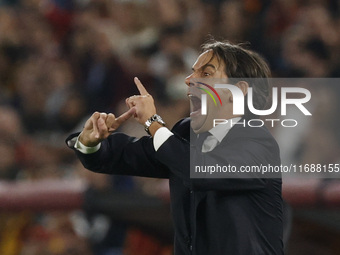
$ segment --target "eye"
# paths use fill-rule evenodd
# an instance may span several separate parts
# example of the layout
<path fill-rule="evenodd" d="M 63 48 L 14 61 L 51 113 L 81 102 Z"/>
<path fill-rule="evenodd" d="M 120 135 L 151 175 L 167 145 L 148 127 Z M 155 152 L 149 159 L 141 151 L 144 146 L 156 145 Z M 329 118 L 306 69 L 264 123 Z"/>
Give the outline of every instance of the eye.
<path fill-rule="evenodd" d="M 205 76 L 209 76 L 210 74 L 211 73 L 204 72 L 203 75 Z"/>

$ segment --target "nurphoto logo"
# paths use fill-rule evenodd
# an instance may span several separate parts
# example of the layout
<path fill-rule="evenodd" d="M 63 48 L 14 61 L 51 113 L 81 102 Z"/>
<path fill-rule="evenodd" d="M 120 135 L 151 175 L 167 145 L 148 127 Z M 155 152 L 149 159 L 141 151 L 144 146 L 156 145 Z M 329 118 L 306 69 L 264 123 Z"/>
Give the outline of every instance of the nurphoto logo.
<path fill-rule="evenodd" d="M 233 99 L 233 115 L 244 115 L 246 105 L 251 113 L 258 116 L 268 116 L 274 113 L 279 107 L 281 116 L 287 116 L 287 106 L 291 105 L 300 111 L 305 116 L 312 116 L 311 112 L 307 108 L 305 104 L 311 100 L 311 93 L 308 89 L 299 87 L 280 87 L 280 91 L 278 87 L 273 87 L 271 92 L 272 100 L 271 105 L 269 109 L 256 109 L 254 106 L 254 100 L 253 96 L 254 92 L 253 87 L 248 87 L 247 97 L 245 97 L 241 89 L 235 85 L 230 84 L 216 83 L 212 85 L 199 81 L 194 81 L 197 86 L 193 87 L 202 91 L 200 96 L 201 102 L 201 115 L 207 115 L 208 102 L 207 104 L 208 94 L 216 106 L 218 106 L 215 97 L 217 98 L 221 106 L 223 105 L 221 98 L 217 91 L 219 89 L 227 89 L 231 92 Z M 280 122 L 283 127 L 296 127 L 299 122 L 295 119 L 290 119 L 287 118 L 283 119 L 254 119 L 248 120 L 248 126 L 255 127 L 260 127 L 264 125 L 264 121 L 270 122 L 272 127 L 274 127 L 275 122 Z M 225 119 L 214 119 L 213 121 L 214 127 L 219 124 L 233 124 Z M 300 95 L 294 98 L 289 98 L 288 94 Z M 245 98 L 247 98 L 247 104 L 245 104 Z M 245 119 L 244 124 L 245 126 Z"/>

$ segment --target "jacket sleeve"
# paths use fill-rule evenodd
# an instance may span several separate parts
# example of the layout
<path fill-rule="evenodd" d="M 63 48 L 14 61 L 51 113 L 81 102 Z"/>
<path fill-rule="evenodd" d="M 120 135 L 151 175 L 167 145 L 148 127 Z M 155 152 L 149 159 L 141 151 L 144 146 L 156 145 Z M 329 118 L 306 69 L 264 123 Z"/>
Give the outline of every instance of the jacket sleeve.
<path fill-rule="evenodd" d="M 155 152 L 152 141 L 152 138 L 146 136 L 139 139 L 118 132 L 111 135 L 101 143 L 101 147 L 97 152 L 90 154 L 84 154 L 76 150 L 69 141 L 80 134 L 78 133 L 71 135 L 67 138 L 66 142 L 70 148 L 74 150 L 76 155 L 86 169 L 99 173 L 125 175 L 160 178 L 168 178 L 169 174 L 169 170 L 166 166 L 156 159 Z"/>

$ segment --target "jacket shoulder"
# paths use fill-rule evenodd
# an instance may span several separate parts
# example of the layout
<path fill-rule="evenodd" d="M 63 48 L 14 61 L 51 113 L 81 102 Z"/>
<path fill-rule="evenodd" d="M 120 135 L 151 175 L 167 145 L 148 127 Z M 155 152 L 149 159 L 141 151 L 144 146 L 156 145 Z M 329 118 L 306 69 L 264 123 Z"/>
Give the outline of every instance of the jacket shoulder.
<path fill-rule="evenodd" d="M 275 140 L 271 133 L 266 126 L 257 127 L 253 126 L 249 126 L 247 122 L 245 122 L 245 125 L 238 123 L 239 124 L 233 126 L 229 133 L 229 138 L 240 138 L 267 139 L 271 139 Z"/>
<path fill-rule="evenodd" d="M 173 126 L 172 131 L 180 130 L 182 129 L 186 129 L 190 128 L 190 118 L 184 118 L 180 120 Z"/>
<path fill-rule="evenodd" d="M 176 123 L 171 130 L 174 134 L 178 135 L 183 138 L 187 140 L 188 142 L 190 139 L 190 118 L 183 118 Z"/>

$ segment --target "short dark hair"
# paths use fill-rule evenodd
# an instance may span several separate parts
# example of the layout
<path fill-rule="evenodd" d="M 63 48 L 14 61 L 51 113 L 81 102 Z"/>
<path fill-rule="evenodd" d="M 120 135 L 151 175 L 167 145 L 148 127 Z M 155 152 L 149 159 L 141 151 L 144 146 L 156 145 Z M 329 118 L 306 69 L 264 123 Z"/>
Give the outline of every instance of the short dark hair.
<path fill-rule="evenodd" d="M 256 52 L 243 48 L 241 45 L 233 44 L 229 42 L 223 42 L 212 40 L 202 46 L 202 53 L 208 50 L 212 50 L 213 54 L 212 58 L 216 56 L 220 62 L 221 60 L 225 65 L 225 72 L 228 77 L 231 84 L 235 84 L 240 81 L 244 81 L 248 82 L 249 86 L 253 88 L 253 104 L 255 109 L 261 110 L 265 108 L 270 95 L 270 85 L 267 79 L 271 77 L 271 73 L 268 65 L 264 59 Z M 250 112 L 247 106 L 248 94 L 245 99 L 245 112 L 244 119 L 259 118 Z M 255 78 L 257 79 L 250 79 Z"/>

